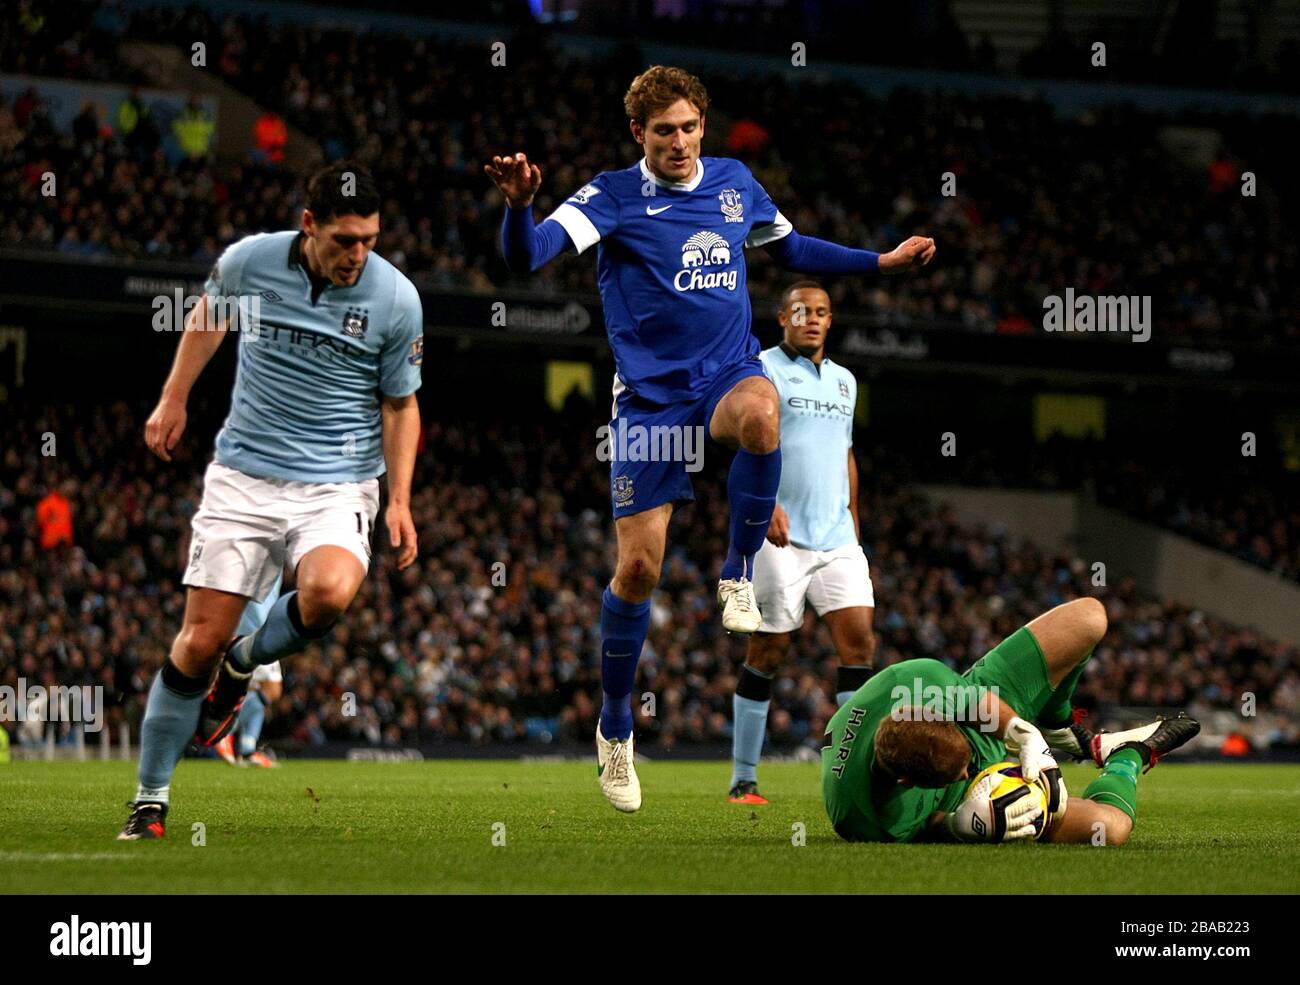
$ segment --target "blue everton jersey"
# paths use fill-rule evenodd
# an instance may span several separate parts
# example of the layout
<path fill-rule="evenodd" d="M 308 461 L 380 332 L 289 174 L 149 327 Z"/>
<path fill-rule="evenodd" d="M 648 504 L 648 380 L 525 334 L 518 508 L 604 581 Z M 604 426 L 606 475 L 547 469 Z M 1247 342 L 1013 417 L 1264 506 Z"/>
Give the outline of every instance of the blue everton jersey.
<path fill-rule="evenodd" d="M 205 285 L 210 306 L 217 297 L 239 305 L 238 365 L 230 410 L 216 441 L 216 461 L 255 477 L 316 482 L 357 482 L 375 477 L 386 471 L 382 454 L 380 396 L 405 397 L 419 389 L 423 349 L 423 320 L 420 297 L 409 279 L 372 251 L 354 285 L 344 288 L 327 285 L 316 296 L 306 269 L 298 232 L 250 235 L 226 248 Z"/>
<path fill-rule="evenodd" d="M 805 357 L 779 346 L 762 351 L 764 370 L 777 388 L 781 404 L 781 438 L 782 468 L 777 503 L 788 512 L 790 542 L 804 549 L 828 551 L 858 542 L 849 503 L 848 453 L 852 445 L 852 427 L 857 394 L 856 378 L 848 370 L 823 357 L 820 367 Z"/>
<path fill-rule="evenodd" d="M 601 173 L 559 207 L 550 217 L 563 226 L 579 253 L 598 243 L 598 279 L 608 334 L 620 379 L 633 392 L 654 403 L 665 404 L 699 397 L 720 370 L 758 354 L 759 344 L 751 333 L 751 310 L 746 287 L 745 248 L 761 246 L 789 234 L 792 228 L 745 165 L 730 158 L 699 158 L 694 178 L 687 182 L 666 182 L 651 174 L 644 160 L 625 170 Z"/>

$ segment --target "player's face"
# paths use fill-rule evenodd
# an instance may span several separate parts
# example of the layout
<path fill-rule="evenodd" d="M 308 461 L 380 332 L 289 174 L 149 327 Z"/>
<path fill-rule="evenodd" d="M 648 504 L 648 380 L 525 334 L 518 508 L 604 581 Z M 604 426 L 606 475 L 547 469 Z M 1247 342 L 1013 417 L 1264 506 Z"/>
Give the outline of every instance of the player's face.
<path fill-rule="evenodd" d="M 312 241 L 315 265 L 313 272 L 338 287 L 349 287 L 357 282 L 369 254 L 376 244 L 380 228 L 379 213 L 368 216 L 349 215 L 333 217 L 326 223 L 317 223 L 308 209 L 304 214 L 303 230 Z"/>
<path fill-rule="evenodd" d="M 663 180 L 677 182 L 689 181 L 694 176 L 704 129 L 704 119 L 694 105 L 685 99 L 680 99 L 667 108 L 648 117 L 644 128 L 639 128 L 633 120 L 632 134 L 644 148 L 648 167 L 652 173 Z"/>
<path fill-rule="evenodd" d="M 792 292 L 779 318 L 787 345 L 809 358 L 813 357 L 823 349 L 832 319 L 830 298 L 824 290 L 813 288 L 801 288 Z"/>

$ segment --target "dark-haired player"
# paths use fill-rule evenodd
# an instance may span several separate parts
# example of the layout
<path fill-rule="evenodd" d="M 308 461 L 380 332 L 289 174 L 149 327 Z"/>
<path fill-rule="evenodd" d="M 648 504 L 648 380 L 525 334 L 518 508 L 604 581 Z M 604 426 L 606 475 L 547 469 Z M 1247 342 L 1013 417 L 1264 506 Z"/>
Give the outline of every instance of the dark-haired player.
<path fill-rule="evenodd" d="M 1057 606 L 1008 637 L 961 676 L 933 659 L 904 660 L 876 673 L 832 718 L 821 754 L 824 803 L 835 831 L 849 841 L 906 842 L 920 840 L 1006 841 L 1032 837 L 1042 809 L 1027 798 L 1010 808 L 1003 828 L 993 815 L 987 784 L 969 785 L 970 779 L 990 765 L 1018 756 L 1026 780 L 1047 773 L 1054 800 L 1065 799 L 1065 814 L 1045 837 L 1055 842 L 1125 843 L 1136 820 L 1137 774 L 1199 733 L 1200 724 L 1183 715 L 1125 731 L 1094 735 L 1072 720 L 1071 697 L 1092 651 L 1106 634 L 1105 608 L 1096 599 L 1084 598 Z M 1067 797 L 1053 753 L 1094 760 L 1102 772 L 1079 796 Z"/>
<path fill-rule="evenodd" d="M 337 162 L 312 176 L 300 230 L 248 236 L 225 249 L 187 321 L 169 377 L 144 433 L 149 448 L 166 462 L 184 432 L 189 391 L 237 318 L 239 322 L 238 365 L 230 409 L 205 476 L 203 499 L 193 521 L 184 623 L 150 691 L 142 727 L 139 785 L 121 840 L 163 837 L 173 768 L 191 740 L 209 747 L 229 732 L 256 666 L 274 663 L 323 637 L 347 609 L 365 576 L 370 558 L 371 529 L 379 508 L 378 476 L 388 471 L 387 537 L 404 569 L 415 559 L 418 544 L 410 512 L 410 487 L 421 421 L 415 395 L 420 383 L 423 330 L 420 298 L 410 281 L 373 251 L 380 231 L 380 196 L 371 174 L 361 165 Z M 286 564 L 295 573 L 296 589 L 278 598 L 258 631 L 231 642 L 248 601 L 266 597 Z"/>
<path fill-rule="evenodd" d="M 654 66 L 633 80 L 624 101 L 632 136 L 645 154 L 633 167 L 599 174 L 538 225 L 530 208 L 543 176 L 523 153 L 495 158 L 484 168 L 504 196 L 503 253 L 512 270 L 534 271 L 564 252 L 597 248 L 598 280 L 615 366 L 612 433 L 675 435 L 682 449 L 689 434 L 703 434 L 736 451 L 729 475 L 730 544 L 717 587 L 722 623 L 728 632 L 750 634 L 762 623 L 751 585 L 752 563 L 768 529 L 780 480 L 779 407 L 775 391 L 764 375 L 751 325 L 744 250 L 763 246 L 786 269 L 815 273 L 866 274 L 903 271 L 929 263 L 935 249 L 932 239 L 914 236 L 886 255 L 852 249 L 797 234 L 744 164 L 727 158 L 700 156 L 709 98 L 701 81 L 680 68 Z M 641 791 L 634 764 L 630 695 L 648 626 L 650 597 L 659 579 L 669 521 L 675 504 L 694 499 L 687 456 L 638 455 L 615 442 L 610 478 L 618 551 L 615 574 L 603 597 L 601 621 L 603 702 L 597 732 L 598 772 L 603 793 L 616 809 L 635 812 L 641 805 Z"/>
<path fill-rule="evenodd" d="M 805 280 L 791 285 L 783 294 L 778 316 L 783 333 L 781 344 L 762 352 L 763 364 L 780 397 L 783 467 L 777 501 L 765 542 L 755 557 L 753 582 L 762 620 L 762 628 L 751 637 L 734 698 L 733 768 L 728 799 L 735 804 L 767 804 L 757 787 L 757 767 L 765 736 L 773 676 L 787 653 L 792 632 L 803 627 L 805 605 L 811 605 L 830 631 L 839 662 L 835 692 L 841 705 L 870 677 L 874 650 L 872 623 L 874 599 L 868 561 L 860 545 L 859 522 L 856 510 L 858 475 L 851 442 L 858 383 L 852 373 L 827 358 L 824 345 L 833 320 L 829 295 L 818 282 Z"/>

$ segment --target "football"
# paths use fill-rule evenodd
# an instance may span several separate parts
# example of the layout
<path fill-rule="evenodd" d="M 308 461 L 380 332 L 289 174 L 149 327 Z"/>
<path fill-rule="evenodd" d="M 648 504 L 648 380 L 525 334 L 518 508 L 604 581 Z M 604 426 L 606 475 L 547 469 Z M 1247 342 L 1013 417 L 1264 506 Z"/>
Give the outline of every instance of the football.
<path fill-rule="evenodd" d="M 993 806 L 995 823 L 999 831 L 1005 830 L 1005 811 L 1012 804 L 1025 797 L 1035 797 L 1042 808 L 1042 816 L 1034 822 L 1036 840 L 1040 840 L 1064 814 L 1066 799 L 1062 796 L 1056 813 L 1049 813 L 1050 790 L 1045 776 L 1041 776 L 1037 782 L 1031 783 L 1022 777 L 1020 764 L 1007 761 L 994 764 L 981 771 L 971 782 L 971 788 L 990 774 L 998 774 L 999 778 L 990 793 Z"/>

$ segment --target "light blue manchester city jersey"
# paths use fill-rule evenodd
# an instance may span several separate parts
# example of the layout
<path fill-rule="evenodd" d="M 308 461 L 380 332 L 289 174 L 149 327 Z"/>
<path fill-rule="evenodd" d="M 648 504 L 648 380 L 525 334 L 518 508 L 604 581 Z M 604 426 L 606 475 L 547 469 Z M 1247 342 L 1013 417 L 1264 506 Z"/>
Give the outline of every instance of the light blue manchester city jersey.
<path fill-rule="evenodd" d="M 760 353 L 767 374 L 777 388 L 781 403 L 781 436 L 782 468 L 777 503 L 788 512 L 791 543 L 804 549 L 827 551 L 858 542 L 849 506 L 848 452 L 852 445 L 852 428 L 858 383 L 852 373 L 824 357 L 819 368 L 807 358 L 777 345 Z"/>
<path fill-rule="evenodd" d="M 375 477 L 386 471 L 382 453 L 380 397 L 409 395 L 419 389 L 423 349 L 423 319 L 420 297 L 409 279 L 372 251 L 355 285 L 343 289 L 327 284 L 315 299 L 297 231 L 250 235 L 226 248 L 205 285 L 209 298 L 239 298 L 243 324 L 256 299 L 257 323 L 240 325 L 237 373 L 229 413 L 216 441 L 217 462 L 256 477 L 315 482 L 356 482 Z"/>

